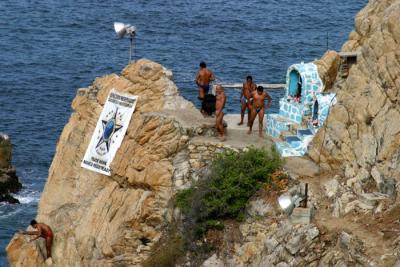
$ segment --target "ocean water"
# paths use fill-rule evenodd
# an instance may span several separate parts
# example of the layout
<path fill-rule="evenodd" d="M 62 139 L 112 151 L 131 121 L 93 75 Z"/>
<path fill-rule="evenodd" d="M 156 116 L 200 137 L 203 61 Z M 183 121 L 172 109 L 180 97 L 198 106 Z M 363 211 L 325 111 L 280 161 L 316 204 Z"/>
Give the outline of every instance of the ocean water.
<path fill-rule="evenodd" d="M 213 0 L 198 1 L 180 0 L 170 1 L 152 0 L 123 1 L 55 0 L 0 0 L 0 130 L 8 134 L 14 143 L 14 156 L 13 161 L 24 188 L 16 197 L 21 201 L 20 205 L 0 204 L 0 266 L 8 266 L 5 251 L 6 246 L 15 231 L 24 227 L 35 217 L 38 201 L 45 182 L 55 149 L 56 142 L 71 113 L 70 105 L 77 88 L 88 86 L 98 76 L 114 72 L 120 72 L 128 60 L 128 39 L 116 40 L 113 30 L 113 21 L 129 22 L 137 27 L 136 58 L 144 57 L 157 61 L 173 71 L 175 80 L 183 96 L 197 104 L 197 92 L 193 80 L 200 61 L 205 60 L 220 82 L 242 82 L 246 75 L 252 74 L 256 83 L 284 83 L 287 68 L 294 63 L 310 61 L 321 56 L 327 48 L 339 50 L 354 25 L 354 16 L 366 4 L 367 0 L 323 0 L 308 1 L 268 0 L 231 1 Z M 239 112 L 239 90 L 228 90 L 228 112 Z M 270 90 L 274 101 L 271 111 L 276 111 L 279 98 L 283 92 Z"/>

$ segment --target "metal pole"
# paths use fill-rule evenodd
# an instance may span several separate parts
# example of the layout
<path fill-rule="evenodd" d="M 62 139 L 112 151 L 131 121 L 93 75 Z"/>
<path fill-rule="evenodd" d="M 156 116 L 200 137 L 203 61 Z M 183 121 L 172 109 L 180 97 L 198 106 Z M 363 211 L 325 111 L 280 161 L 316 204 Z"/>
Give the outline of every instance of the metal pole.
<path fill-rule="evenodd" d="M 305 186 L 304 198 L 303 203 L 303 208 L 307 208 L 308 196 L 308 183 L 306 183 Z"/>
<path fill-rule="evenodd" d="M 136 54 L 136 37 L 135 39 L 136 35 L 135 34 L 133 41 L 133 61 L 135 64 Z"/>
<path fill-rule="evenodd" d="M 129 59 L 128 63 L 130 64 L 131 63 L 132 55 L 132 50 L 133 42 L 133 38 L 131 35 L 130 40 L 129 55 Z"/>

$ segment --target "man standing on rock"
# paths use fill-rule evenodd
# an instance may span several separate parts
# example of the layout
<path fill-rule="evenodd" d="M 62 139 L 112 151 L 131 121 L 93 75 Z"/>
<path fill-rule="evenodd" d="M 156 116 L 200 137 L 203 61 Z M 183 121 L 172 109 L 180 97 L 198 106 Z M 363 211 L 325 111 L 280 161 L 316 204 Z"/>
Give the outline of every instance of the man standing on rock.
<path fill-rule="evenodd" d="M 32 227 L 36 229 L 36 231 L 20 231 L 21 234 L 28 235 L 36 235 L 36 237 L 35 238 L 31 240 L 31 242 L 41 237 L 45 239 L 46 245 L 47 259 L 51 258 L 51 251 L 53 239 L 53 233 L 50 227 L 47 225 L 43 223 L 39 223 L 35 220 L 32 220 L 30 224 Z"/>
<path fill-rule="evenodd" d="M 261 86 L 257 86 L 257 91 L 253 91 L 251 95 L 253 99 L 253 103 L 251 111 L 251 117 L 250 121 L 248 134 L 252 134 L 252 128 L 254 121 L 258 114 L 259 122 L 259 136 L 263 138 L 263 124 L 265 109 L 265 101 L 267 98 L 268 102 L 266 109 L 269 109 L 270 105 L 271 105 L 272 99 L 270 95 L 266 92 L 262 91 L 265 89 Z"/>
<path fill-rule="evenodd" d="M 196 76 L 196 83 L 199 89 L 199 93 L 198 97 L 201 101 L 203 100 L 205 95 L 208 94 L 210 87 L 209 82 L 215 80 L 215 76 L 214 75 L 207 67 L 205 62 L 201 62 L 200 64 L 200 68 Z"/>
<path fill-rule="evenodd" d="M 223 118 L 226 113 L 227 113 L 226 110 L 225 106 L 227 97 L 224 93 L 224 88 L 220 85 L 219 84 L 216 88 L 216 129 L 218 134 L 218 138 L 222 141 L 225 141 L 224 127 L 223 122 Z"/>
<path fill-rule="evenodd" d="M 248 120 L 247 124 L 249 127 L 251 115 L 251 102 L 252 98 L 251 97 L 251 93 L 256 90 L 256 85 L 253 81 L 252 76 L 246 76 L 246 81 L 243 85 L 240 97 L 241 107 L 241 120 L 238 124 L 238 125 L 242 125 L 243 124 L 244 116 L 246 109 L 248 110 Z"/>

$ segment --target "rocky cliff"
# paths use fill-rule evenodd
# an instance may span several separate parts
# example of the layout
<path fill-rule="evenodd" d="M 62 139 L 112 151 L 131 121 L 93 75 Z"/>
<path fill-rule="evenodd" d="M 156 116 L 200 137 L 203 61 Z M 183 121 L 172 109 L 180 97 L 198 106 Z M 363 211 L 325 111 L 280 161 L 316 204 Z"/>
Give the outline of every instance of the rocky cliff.
<path fill-rule="evenodd" d="M 62 132 L 39 205 L 37 220 L 50 225 L 55 233 L 53 249 L 53 260 L 57 266 L 116 266 L 137 265 L 145 258 L 153 244 L 159 239 L 164 227 L 171 219 L 171 211 L 169 203 L 176 184 L 181 187 L 190 168 L 187 152 L 180 153 L 189 140 L 189 136 L 199 132 L 199 122 L 202 117 L 192 104 L 178 95 L 177 88 L 172 80 L 172 73 L 158 64 L 145 60 L 141 60 L 134 64 L 127 66 L 119 76 L 114 74 L 96 79 L 91 87 L 79 89 L 72 105 L 74 111 Z M 114 174 L 109 177 L 79 167 L 90 140 L 103 105 L 112 88 L 140 96 L 125 137 L 111 165 Z M 42 266 L 44 257 L 42 243 L 28 243 L 26 237 L 16 235 L 7 248 L 9 263 L 13 266 Z"/>
<path fill-rule="evenodd" d="M 17 192 L 23 186 L 19 183 L 15 168 L 13 168 L 11 164 L 12 152 L 12 145 L 10 140 L 8 136 L 4 134 L 0 133 L 0 202 L 4 201 L 12 203 L 19 203 L 19 201 L 9 194 Z"/>
<path fill-rule="evenodd" d="M 315 138 L 312 149 L 310 149 L 310 156 L 326 170 L 341 170 L 347 179 L 355 179 L 351 181 L 359 193 L 371 178 L 375 182 L 376 190 L 385 193 L 394 191 L 393 185 L 400 180 L 400 108 L 399 104 L 400 92 L 400 0 L 373 0 L 358 14 L 355 20 L 355 31 L 350 33 L 349 40 L 343 46 L 342 51 L 347 52 L 359 52 L 357 63 L 350 66 L 348 78 L 338 76 L 330 90 L 337 92 L 338 102 L 332 109 L 325 128 Z"/>

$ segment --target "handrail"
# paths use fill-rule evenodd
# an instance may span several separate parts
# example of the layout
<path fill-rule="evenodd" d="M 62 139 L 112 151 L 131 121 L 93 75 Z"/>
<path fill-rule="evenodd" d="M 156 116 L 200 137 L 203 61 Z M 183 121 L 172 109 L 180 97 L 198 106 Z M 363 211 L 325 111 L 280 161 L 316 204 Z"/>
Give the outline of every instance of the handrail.
<path fill-rule="evenodd" d="M 263 84 L 257 84 L 257 86 L 262 86 L 267 89 L 284 89 L 286 86 L 286 84 L 267 84 L 261 83 Z M 230 88 L 234 89 L 241 88 L 243 87 L 243 83 L 235 83 L 227 84 L 229 83 L 224 84 L 224 83 L 222 84 L 214 84 L 213 87 L 214 90 L 217 85 L 220 85 L 225 88 Z"/>

